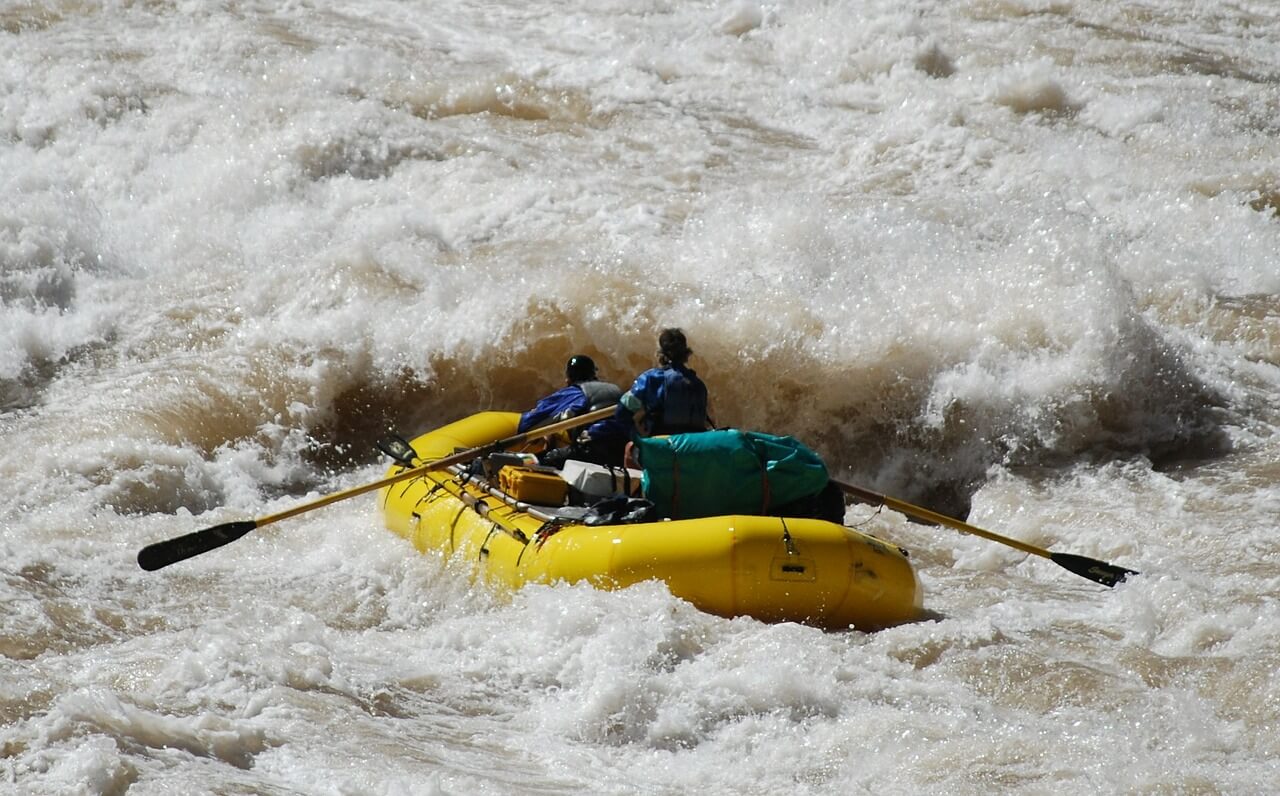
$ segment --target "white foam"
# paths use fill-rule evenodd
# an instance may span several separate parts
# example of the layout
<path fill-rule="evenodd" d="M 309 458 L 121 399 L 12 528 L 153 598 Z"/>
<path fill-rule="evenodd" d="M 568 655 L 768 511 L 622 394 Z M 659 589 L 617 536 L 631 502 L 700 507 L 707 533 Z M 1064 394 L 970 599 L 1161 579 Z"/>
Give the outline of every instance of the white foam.
<path fill-rule="evenodd" d="M 191 4 L 82 15 L 64 4 L 11 11 L 0 84 L 0 549 L 6 558 L 3 729 L 9 782 L 33 792 L 223 790 L 387 793 L 889 791 L 1265 790 L 1274 780 L 1275 575 L 1277 318 L 1274 100 L 1275 38 L 1247 10 L 1167 1 L 1151 15 L 1098 2 L 904 6 L 900 3 L 499 5 L 457 0 L 422 9 L 387 3 L 260 9 Z M 1107 560 L 1143 573 L 1112 591 L 1011 547 L 857 506 L 847 518 L 910 550 L 927 590 L 928 620 L 868 636 L 706 617 L 651 584 L 616 594 L 560 585 L 500 596 L 468 581 L 468 566 L 414 554 L 361 498 L 281 523 L 158 573 L 140 573 L 133 558 L 143 543 L 272 512 L 382 475 L 366 445 L 390 426 L 407 435 L 479 408 L 521 409 L 559 382 L 566 357 L 585 351 L 623 385 L 652 363 L 655 333 L 667 324 L 685 327 L 720 422 L 799 436 L 855 481 L 915 500 L 972 499 L 971 522 L 1040 547 Z"/>

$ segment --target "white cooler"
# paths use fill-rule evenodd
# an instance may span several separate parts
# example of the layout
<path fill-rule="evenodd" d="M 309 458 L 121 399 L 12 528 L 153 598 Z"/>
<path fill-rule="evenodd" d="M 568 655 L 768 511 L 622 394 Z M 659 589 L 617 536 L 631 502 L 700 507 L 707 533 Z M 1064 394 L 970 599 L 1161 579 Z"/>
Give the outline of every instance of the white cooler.
<path fill-rule="evenodd" d="M 642 471 L 620 467 L 612 467 L 574 460 L 565 460 L 560 475 L 574 488 L 586 495 L 600 497 L 605 497 L 619 494 L 640 495 Z"/>

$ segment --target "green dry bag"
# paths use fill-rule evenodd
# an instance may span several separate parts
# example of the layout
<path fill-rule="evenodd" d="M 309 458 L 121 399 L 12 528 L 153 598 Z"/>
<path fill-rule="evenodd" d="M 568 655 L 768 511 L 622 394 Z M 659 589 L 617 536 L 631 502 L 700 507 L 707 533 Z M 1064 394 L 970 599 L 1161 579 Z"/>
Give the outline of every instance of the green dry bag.
<path fill-rule="evenodd" d="M 645 497 L 653 503 L 660 516 L 682 519 L 735 514 L 757 515 L 768 513 L 771 509 L 818 493 L 828 484 L 828 470 L 818 455 L 793 438 L 732 429 L 719 430 L 640 439 L 636 443 L 636 454 L 644 472 L 642 486 Z"/>

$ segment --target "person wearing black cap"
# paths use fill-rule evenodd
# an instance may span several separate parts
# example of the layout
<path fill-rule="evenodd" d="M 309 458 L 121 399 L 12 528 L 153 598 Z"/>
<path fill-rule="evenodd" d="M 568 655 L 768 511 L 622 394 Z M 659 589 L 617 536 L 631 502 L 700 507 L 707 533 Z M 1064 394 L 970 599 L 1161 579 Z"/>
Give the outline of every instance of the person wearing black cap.
<path fill-rule="evenodd" d="M 575 355 L 568 360 L 565 370 L 566 386 L 543 398 L 531 409 L 521 415 L 517 433 L 523 433 L 541 426 L 616 404 L 621 396 L 621 390 L 617 385 L 599 380 L 595 363 L 587 355 Z M 559 467 L 569 458 L 598 464 L 621 465 L 629 431 L 625 425 L 613 417 L 593 424 L 571 438 L 569 445 L 549 450 L 538 456 L 543 464 Z"/>

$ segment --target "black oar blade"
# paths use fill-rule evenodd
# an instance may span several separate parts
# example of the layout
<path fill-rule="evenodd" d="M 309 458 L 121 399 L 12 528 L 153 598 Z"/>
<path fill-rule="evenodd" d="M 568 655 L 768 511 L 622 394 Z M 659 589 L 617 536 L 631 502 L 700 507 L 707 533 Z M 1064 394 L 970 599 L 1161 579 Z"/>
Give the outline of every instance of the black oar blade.
<path fill-rule="evenodd" d="M 140 567 L 147 571 L 153 571 L 177 562 L 188 559 L 230 543 L 240 538 L 257 527 L 257 520 L 248 520 L 219 525 L 146 546 L 138 554 L 137 559 Z"/>
<path fill-rule="evenodd" d="M 403 438 L 397 435 L 389 435 L 378 440 L 375 445 L 378 449 L 398 463 L 406 467 L 412 467 L 417 455 L 411 444 Z"/>
<path fill-rule="evenodd" d="M 1140 574 L 1138 572 L 1084 556 L 1064 553 L 1052 553 L 1050 559 L 1071 572 L 1109 587 L 1114 587 L 1120 582 L 1125 581 L 1128 576 Z"/>

